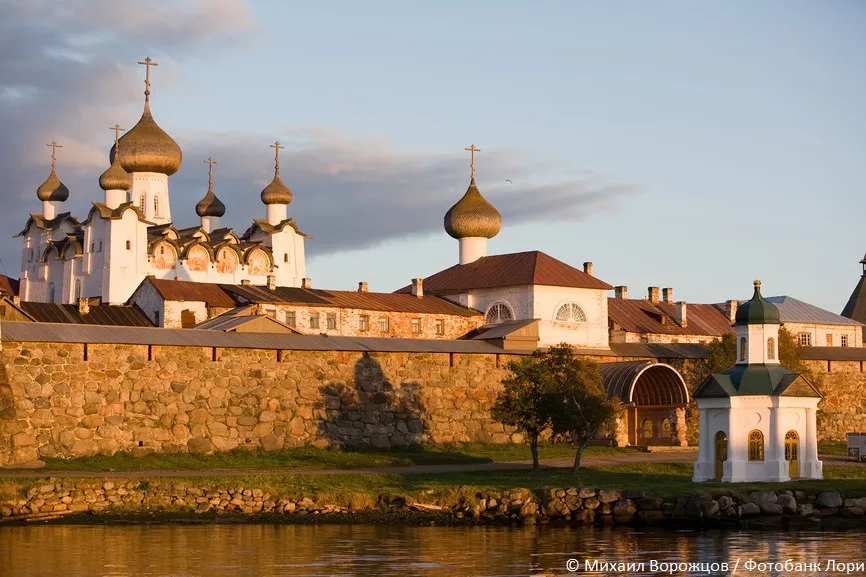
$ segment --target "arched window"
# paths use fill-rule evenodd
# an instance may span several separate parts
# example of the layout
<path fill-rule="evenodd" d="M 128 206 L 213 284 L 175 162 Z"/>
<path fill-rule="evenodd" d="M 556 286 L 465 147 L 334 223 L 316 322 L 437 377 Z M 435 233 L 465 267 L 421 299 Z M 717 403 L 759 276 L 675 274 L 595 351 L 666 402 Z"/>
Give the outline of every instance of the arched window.
<path fill-rule="evenodd" d="M 159 216 L 159 200 L 157 196 L 154 196 L 153 199 L 154 212 L 154 216 L 157 217 Z"/>
<path fill-rule="evenodd" d="M 641 424 L 642 437 L 647 439 L 653 437 L 653 422 L 649 419 L 644 419 Z"/>
<path fill-rule="evenodd" d="M 559 322 L 573 322 L 577 323 L 586 322 L 586 316 L 584 310 L 576 303 L 570 302 L 562 305 L 557 309 L 555 316 L 555 320 Z"/>
<path fill-rule="evenodd" d="M 775 360 L 776 357 L 775 352 L 775 341 L 771 336 L 767 341 L 767 359 L 771 360 Z"/>
<path fill-rule="evenodd" d="M 146 202 L 144 193 L 143 195 L 142 193 L 139 200 L 140 200 L 139 204 L 142 211 L 146 210 L 145 209 L 145 202 Z"/>
<path fill-rule="evenodd" d="M 748 461 L 764 461 L 764 434 L 759 430 L 753 430 L 749 433 L 748 440 Z"/>
<path fill-rule="evenodd" d="M 505 303 L 496 303 L 489 308 L 485 319 L 487 324 L 496 324 L 513 320 L 513 315 L 511 309 Z"/>
<path fill-rule="evenodd" d="M 746 339 L 747 338 L 743 337 L 740 340 L 740 349 L 739 360 L 742 361 L 746 361 L 747 352 L 746 351 Z"/>
<path fill-rule="evenodd" d="M 75 281 L 74 296 L 75 302 L 76 304 L 81 297 L 81 283 L 80 279 Z"/>
<path fill-rule="evenodd" d="M 660 424 L 659 438 L 663 439 L 671 437 L 671 421 L 667 418 L 663 418 Z"/>
<path fill-rule="evenodd" d="M 51 304 L 55 302 L 55 287 L 54 283 L 50 283 L 49 286 L 48 296 L 48 300 Z"/>

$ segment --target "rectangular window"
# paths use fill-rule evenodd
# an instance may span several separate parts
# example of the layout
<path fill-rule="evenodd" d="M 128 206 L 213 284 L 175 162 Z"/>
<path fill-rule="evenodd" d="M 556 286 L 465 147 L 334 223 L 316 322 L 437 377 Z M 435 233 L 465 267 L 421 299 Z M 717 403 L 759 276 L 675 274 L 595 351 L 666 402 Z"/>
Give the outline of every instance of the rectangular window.
<path fill-rule="evenodd" d="M 319 314 L 317 313 L 312 313 L 309 318 L 309 322 L 311 330 L 312 329 L 318 329 L 319 327 Z"/>
<path fill-rule="evenodd" d="M 436 322 L 436 334 L 441 336 L 445 334 L 445 323 L 444 319 L 437 319 Z"/>
<path fill-rule="evenodd" d="M 847 347 L 848 345 L 848 335 L 841 335 L 840 340 L 841 338 L 841 346 L 843 347 Z"/>
<path fill-rule="evenodd" d="M 286 323 L 287 325 L 291 327 L 296 327 L 296 313 L 293 311 L 288 311 L 285 313 Z"/>
<path fill-rule="evenodd" d="M 832 347 L 834 343 L 833 334 L 827 334 L 826 337 L 826 346 L 828 346 Z"/>
<path fill-rule="evenodd" d="M 385 333 L 389 332 L 389 318 L 384 316 L 379 318 L 379 323 L 381 333 Z"/>
<path fill-rule="evenodd" d="M 412 319 L 412 332 L 415 334 L 420 334 L 421 330 L 421 319 Z"/>
<path fill-rule="evenodd" d="M 812 346 L 812 337 L 811 333 L 800 333 L 798 336 L 800 346 Z"/>
<path fill-rule="evenodd" d="M 369 329 L 369 315 L 360 315 L 359 320 L 359 330 L 362 332 L 367 332 Z"/>
<path fill-rule="evenodd" d="M 327 329 L 331 330 L 335 330 L 337 322 L 336 321 L 336 313 L 327 313 L 326 321 L 326 325 Z"/>

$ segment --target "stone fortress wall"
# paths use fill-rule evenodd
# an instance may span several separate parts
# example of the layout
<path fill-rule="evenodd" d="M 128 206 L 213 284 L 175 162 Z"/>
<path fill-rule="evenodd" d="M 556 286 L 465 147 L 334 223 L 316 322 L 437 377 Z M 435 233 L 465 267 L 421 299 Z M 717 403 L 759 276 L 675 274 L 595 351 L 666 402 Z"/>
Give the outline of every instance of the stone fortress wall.
<path fill-rule="evenodd" d="M 307 444 L 388 448 L 420 443 L 473 442 L 508 443 L 524 440 L 490 418 L 488 410 L 500 389 L 510 355 L 450 353 L 374 353 L 331 351 L 303 351 L 143 345 L 4 342 L 0 378 L 0 465 L 26 462 L 45 457 L 74 457 L 119 451 L 194 452 L 226 451 L 239 447 L 260 447 L 267 450 Z M 819 406 L 819 438 L 843 442 L 846 431 L 866 431 L 866 376 L 859 361 L 808 361 L 812 370 L 821 375 L 818 386 L 826 395 Z M 702 361 L 658 359 L 678 366 L 692 391 L 699 381 Z M 593 357 L 600 362 L 632 359 Z"/>

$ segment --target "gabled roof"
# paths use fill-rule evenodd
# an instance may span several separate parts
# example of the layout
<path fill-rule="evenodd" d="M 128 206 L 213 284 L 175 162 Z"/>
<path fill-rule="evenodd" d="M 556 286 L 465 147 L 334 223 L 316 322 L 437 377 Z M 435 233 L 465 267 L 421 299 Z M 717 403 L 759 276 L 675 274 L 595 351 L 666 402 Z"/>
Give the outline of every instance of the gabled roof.
<path fill-rule="evenodd" d="M 232 314 L 233 310 L 202 322 L 192 327 L 195 329 L 214 330 L 226 332 L 255 332 L 304 334 L 299 331 L 267 315 L 236 314 Z"/>
<path fill-rule="evenodd" d="M 73 229 L 80 228 L 81 224 L 76 217 L 73 216 L 68 212 L 57 214 L 54 219 L 46 219 L 43 214 L 35 214 L 31 213 L 25 225 L 24 229 L 12 237 L 15 238 L 26 235 L 30 227 L 35 224 L 39 228 L 45 230 L 53 230 L 59 226 L 64 221 L 69 221 L 72 225 Z"/>
<path fill-rule="evenodd" d="M 839 315 L 832 312 L 789 296 L 785 295 L 781 296 L 767 297 L 766 300 L 777 306 L 782 324 L 790 322 L 812 323 L 819 324 L 852 325 L 863 324 L 855 320 L 853 320 L 845 315 Z"/>
<path fill-rule="evenodd" d="M 733 331 L 732 325 L 721 305 L 687 303 L 686 313 L 687 327 L 681 327 L 676 321 L 676 304 L 663 302 L 653 303 L 647 300 L 635 299 L 608 298 L 608 318 L 623 331 L 644 334 L 689 335 L 717 337 Z"/>
<path fill-rule="evenodd" d="M 226 308 L 235 308 L 235 302 L 218 284 L 160 279 L 152 277 L 146 277 L 141 284 L 150 283 L 165 301 L 200 302 L 205 302 L 209 307 Z"/>
<path fill-rule="evenodd" d="M 307 289 L 292 287 L 280 287 L 270 290 L 265 287 L 241 285 L 220 285 L 223 290 L 232 295 L 240 302 L 344 308 L 375 311 L 402 312 L 465 316 L 469 317 L 480 315 L 478 311 L 461 306 L 433 295 L 426 295 L 421 298 L 405 294 L 325 290 L 319 289 Z"/>
<path fill-rule="evenodd" d="M 4 275 L 0 275 L 0 297 L 10 297 L 17 296 L 19 293 L 20 280 L 14 279 Z"/>
<path fill-rule="evenodd" d="M 253 219 L 254 224 L 246 230 L 242 236 L 242 238 L 248 238 L 254 233 L 257 228 L 267 234 L 271 234 L 282 231 L 286 226 L 290 227 L 299 235 L 306 238 L 312 238 L 311 236 L 300 231 L 294 219 L 290 218 L 282 221 L 275 225 L 270 224 L 267 220 L 256 218 Z"/>
<path fill-rule="evenodd" d="M 841 315 L 858 322 L 866 324 L 866 271 L 860 278 L 843 310 L 842 309 Z M 864 340 L 866 340 L 866 333 L 864 333 Z"/>
<path fill-rule="evenodd" d="M 473 289 L 528 285 L 540 285 L 607 290 L 614 288 L 601 280 L 571 266 L 540 251 L 522 252 L 482 257 L 472 263 L 455 265 L 424 279 L 423 288 L 425 292 L 451 293 Z M 411 293 L 411 285 L 394 291 L 398 293 Z"/>
<path fill-rule="evenodd" d="M 155 224 L 146 219 L 142 211 L 133 203 L 129 202 L 120 204 L 117 208 L 112 209 L 103 203 L 97 202 L 92 202 L 93 206 L 90 210 L 86 219 L 82 224 L 86 224 L 90 222 L 95 214 L 99 214 L 102 219 L 115 220 L 123 218 L 126 211 L 131 210 L 135 213 L 139 221 L 149 225 Z"/>
<path fill-rule="evenodd" d="M 144 313 L 132 306 L 96 305 L 89 307 L 89 312 L 85 314 L 80 314 L 78 305 L 51 303 L 22 302 L 14 306 L 35 322 L 44 323 L 53 323 L 112 326 L 141 327 L 152 327 L 153 325 Z"/>

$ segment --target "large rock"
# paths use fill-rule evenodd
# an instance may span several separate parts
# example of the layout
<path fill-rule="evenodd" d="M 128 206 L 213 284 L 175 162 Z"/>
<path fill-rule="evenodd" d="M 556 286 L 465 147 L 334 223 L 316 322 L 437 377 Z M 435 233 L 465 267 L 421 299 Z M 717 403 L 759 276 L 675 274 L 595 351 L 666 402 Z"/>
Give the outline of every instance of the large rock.
<path fill-rule="evenodd" d="M 617 502 L 613 509 L 613 518 L 616 523 L 630 523 L 633 521 L 634 517 L 637 512 L 637 508 L 634 502 L 630 499 L 622 499 L 617 501 Z"/>
<path fill-rule="evenodd" d="M 797 511 L 797 504 L 796 500 L 792 495 L 783 494 L 778 496 L 777 505 L 781 506 L 782 510 L 784 514 L 795 514 Z"/>
<path fill-rule="evenodd" d="M 637 503 L 640 510 L 660 510 L 663 504 L 663 500 L 661 498 L 649 497 L 643 497 L 638 500 Z"/>
<path fill-rule="evenodd" d="M 761 510 L 759 506 L 753 503 L 746 503 L 741 506 L 741 516 L 745 517 L 750 516 L 755 516 L 760 514 Z"/>
<path fill-rule="evenodd" d="M 750 498 L 751 502 L 759 506 L 765 503 L 777 503 L 778 497 L 774 491 L 768 490 L 762 490 L 760 491 L 755 491 L 750 494 Z"/>
<path fill-rule="evenodd" d="M 189 451 L 193 453 L 209 453 L 213 452 L 213 446 L 211 440 L 207 438 L 190 438 L 187 444 Z"/>
<path fill-rule="evenodd" d="M 833 491 L 823 491 L 818 494 L 815 504 L 816 507 L 821 508 L 837 508 L 843 506 L 843 501 L 839 492 Z"/>
<path fill-rule="evenodd" d="M 581 499 L 585 499 L 596 496 L 596 490 L 592 488 L 580 488 L 578 494 Z"/>
<path fill-rule="evenodd" d="M 611 489 L 602 489 L 598 491 L 598 498 L 600 502 L 606 504 L 615 502 L 620 499 L 620 495 L 619 491 Z"/>
<path fill-rule="evenodd" d="M 771 503 L 765 502 L 760 505 L 761 512 L 769 516 L 778 516 L 783 514 L 783 507 L 775 503 Z"/>
<path fill-rule="evenodd" d="M 861 498 L 853 499 L 847 499 L 843 502 L 845 507 L 856 507 L 863 510 L 866 510 L 866 497 Z"/>

